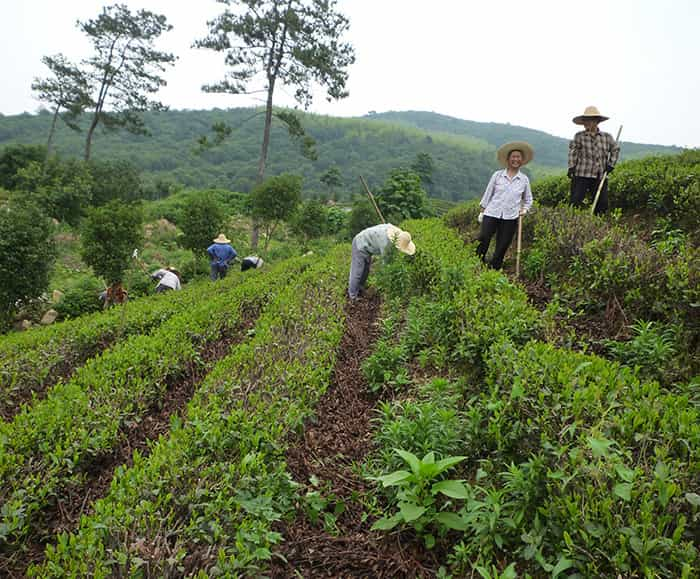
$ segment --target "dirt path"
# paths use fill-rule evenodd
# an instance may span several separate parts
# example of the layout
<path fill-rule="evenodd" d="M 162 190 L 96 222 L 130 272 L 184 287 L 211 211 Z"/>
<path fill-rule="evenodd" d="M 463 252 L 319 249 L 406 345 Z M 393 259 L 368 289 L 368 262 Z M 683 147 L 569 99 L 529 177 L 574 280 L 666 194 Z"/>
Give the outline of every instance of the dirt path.
<path fill-rule="evenodd" d="M 286 564 L 275 556 L 271 573 L 273 578 L 352 577 L 421 577 L 435 574 L 420 561 L 425 555 L 420 546 L 397 534 L 388 535 L 370 531 L 372 520 L 364 520 L 364 508 L 357 499 L 373 491 L 367 482 L 360 477 L 352 465 L 362 463 L 372 447 L 371 419 L 378 401 L 368 389 L 361 372 L 361 364 L 370 353 L 379 332 L 376 321 L 379 309 L 379 298 L 375 295 L 346 305 L 346 327 L 340 346 L 332 383 L 318 404 L 316 418 L 306 426 L 303 440 L 293 440 L 287 455 L 288 467 L 294 479 L 308 490 L 319 490 L 322 496 L 331 498 L 331 503 L 344 505 L 345 510 L 336 516 L 334 533 L 325 530 L 322 523 L 313 524 L 301 509 L 294 521 L 280 526 L 285 539 L 276 552 L 287 560 Z M 319 481 L 315 487 L 308 482 L 313 476 Z"/>

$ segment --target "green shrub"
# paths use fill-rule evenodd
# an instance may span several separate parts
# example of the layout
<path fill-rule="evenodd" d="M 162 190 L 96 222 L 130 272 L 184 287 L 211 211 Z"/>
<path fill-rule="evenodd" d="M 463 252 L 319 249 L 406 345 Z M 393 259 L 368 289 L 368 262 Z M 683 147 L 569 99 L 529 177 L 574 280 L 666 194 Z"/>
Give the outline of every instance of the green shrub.
<path fill-rule="evenodd" d="M 99 293 L 104 289 L 101 283 L 96 279 L 92 277 L 83 277 L 77 285 L 67 290 L 62 298 L 54 307 L 61 319 L 75 318 L 84 314 L 98 311 L 102 308 L 102 304 L 99 299 Z"/>
<path fill-rule="evenodd" d="M 381 403 L 378 410 L 377 429 L 374 439 L 379 448 L 378 458 L 383 471 L 397 470 L 402 463 L 392 449 L 401 448 L 422 456 L 432 451 L 439 457 L 445 457 L 458 452 L 463 448 L 461 419 L 457 411 L 448 401 L 454 402 L 454 399 L 435 399 L 422 401 L 407 400 L 390 403 Z"/>
<path fill-rule="evenodd" d="M 50 271 L 55 258 L 55 244 L 52 237 L 52 224 L 42 210 L 33 204 L 14 197 L 7 204 L 0 206 L 0 333 L 8 328 L 13 314 L 20 303 L 29 301 L 40 296 L 48 288 Z"/>
<path fill-rule="evenodd" d="M 629 366 L 639 368 L 643 375 L 652 379 L 663 380 L 673 374 L 674 359 L 678 352 L 677 344 L 678 342 L 677 329 L 657 323 L 639 320 L 631 327 L 633 338 L 626 342 L 621 342 L 613 340 L 605 340 L 604 343 L 613 358 L 618 361 Z"/>
<path fill-rule="evenodd" d="M 625 212 L 652 212 L 655 216 L 666 220 L 674 227 L 682 229 L 691 235 L 696 242 L 700 241 L 700 230 L 697 226 L 700 220 L 700 151 L 690 150 L 677 155 L 656 156 L 619 163 L 609 178 L 609 204 L 611 209 L 621 209 Z M 533 185 L 533 196 L 536 202 L 545 206 L 556 206 L 568 203 L 570 184 L 569 179 L 564 175 L 548 177 L 537 181 Z"/>

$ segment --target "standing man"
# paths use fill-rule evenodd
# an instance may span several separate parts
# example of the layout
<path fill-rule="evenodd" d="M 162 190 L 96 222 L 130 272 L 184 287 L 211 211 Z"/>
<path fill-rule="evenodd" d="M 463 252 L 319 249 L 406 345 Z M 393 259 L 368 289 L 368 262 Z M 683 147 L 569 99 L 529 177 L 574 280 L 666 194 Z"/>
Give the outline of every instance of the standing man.
<path fill-rule="evenodd" d="M 481 226 L 476 253 L 485 262 L 492 236 L 496 234 L 496 245 L 489 265 L 495 269 L 501 269 L 504 257 L 516 230 L 519 217 L 524 214 L 531 208 L 533 200 L 528 177 L 519 169 L 534 158 L 533 148 L 527 142 L 511 142 L 500 147 L 497 152 L 498 162 L 506 168 L 497 171 L 493 174 L 480 201 L 481 213 L 480 218 Z"/>
<path fill-rule="evenodd" d="M 170 267 L 157 270 L 151 274 L 151 278 L 158 281 L 155 291 L 157 293 L 173 290 L 180 290 L 181 286 L 180 279 L 176 271 Z"/>
<path fill-rule="evenodd" d="M 223 279 L 226 275 L 230 263 L 237 255 L 237 253 L 230 244 L 230 240 L 222 233 L 213 240 L 213 244 L 206 249 L 211 259 L 211 277 L 212 281 Z"/>
<path fill-rule="evenodd" d="M 366 228 L 358 233 L 353 239 L 352 244 L 351 265 L 349 279 L 349 297 L 353 300 L 357 299 L 366 282 L 369 273 L 373 255 L 386 256 L 388 250 L 392 245 L 402 252 L 408 255 L 413 255 L 416 250 L 415 244 L 411 241 L 411 234 L 391 224 L 387 223 Z"/>
<path fill-rule="evenodd" d="M 610 118 L 600 114 L 597 108 L 589 105 L 582 114 L 573 118 L 574 124 L 583 125 L 585 130 L 576 133 L 573 140 L 569 143 L 568 166 L 568 175 L 571 180 L 571 188 L 570 203 L 575 207 L 581 207 L 588 192 L 594 197 L 604 174 L 609 175 L 613 170 L 619 156 L 619 146 L 611 134 L 598 130 L 598 124 Z M 602 214 L 608 210 L 607 179 L 604 180 L 594 214 Z"/>

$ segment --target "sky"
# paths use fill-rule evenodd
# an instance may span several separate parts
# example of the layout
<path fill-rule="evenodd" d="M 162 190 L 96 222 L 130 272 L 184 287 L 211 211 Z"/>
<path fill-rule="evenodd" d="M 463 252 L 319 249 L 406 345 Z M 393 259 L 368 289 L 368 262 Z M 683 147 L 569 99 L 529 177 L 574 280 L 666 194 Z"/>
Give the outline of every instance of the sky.
<path fill-rule="evenodd" d="M 528 2 L 508 0 L 338 0 L 337 8 L 350 19 L 350 30 L 343 39 L 355 46 L 356 62 L 349 68 L 348 98 L 328 103 L 320 87 L 308 112 L 340 117 L 361 116 L 371 111 L 406 110 L 430 111 L 466 120 L 521 125 L 570 139 L 579 127 L 571 121 L 589 105 L 597 106 L 601 113 L 611 118 L 600 127 L 615 135 L 622 124 L 621 141 L 700 148 L 700 2 L 696 0 L 532 0 Z M 98 17 L 102 7 L 113 3 L 100 0 L 0 0 L 0 113 L 8 115 L 37 111 L 41 104 L 32 95 L 31 80 L 49 74 L 40 58 L 60 52 L 76 62 L 90 55 L 91 45 L 75 23 Z M 171 0 L 122 0 L 131 10 L 144 9 L 165 15 L 174 28 L 159 39 L 156 46 L 179 56 L 176 66 L 165 74 L 168 84 L 156 97 L 173 110 L 247 107 L 263 104 L 259 99 L 244 95 L 212 95 L 201 92 L 201 86 L 224 78 L 223 54 L 191 47 L 194 41 L 207 35 L 207 22 L 224 9 L 214 0 L 179 2 Z M 293 90 L 282 86 L 275 94 L 275 105 L 294 107 Z"/>

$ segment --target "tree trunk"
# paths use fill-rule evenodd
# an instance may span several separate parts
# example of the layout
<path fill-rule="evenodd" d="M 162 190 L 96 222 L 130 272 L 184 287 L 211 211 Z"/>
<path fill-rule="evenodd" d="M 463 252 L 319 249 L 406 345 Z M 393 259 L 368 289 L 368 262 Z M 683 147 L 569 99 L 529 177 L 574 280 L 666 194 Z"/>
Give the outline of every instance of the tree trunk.
<path fill-rule="evenodd" d="M 54 112 L 52 122 L 47 141 L 46 150 L 46 157 L 47 161 L 50 156 L 51 147 L 53 138 L 55 131 L 58 116 L 60 108 L 60 106 L 57 106 Z"/>
<path fill-rule="evenodd" d="M 91 143 L 94 131 L 97 126 L 99 118 L 99 113 L 95 113 L 86 137 L 85 152 L 84 160 L 89 162 L 91 151 Z"/>
<path fill-rule="evenodd" d="M 256 184 L 263 183 L 270 140 L 274 84 L 274 78 L 269 83 L 268 89 L 265 116 L 263 137 Z M 259 237 L 259 224 L 254 221 L 251 236 L 251 246 L 253 250 L 257 249 Z"/>

